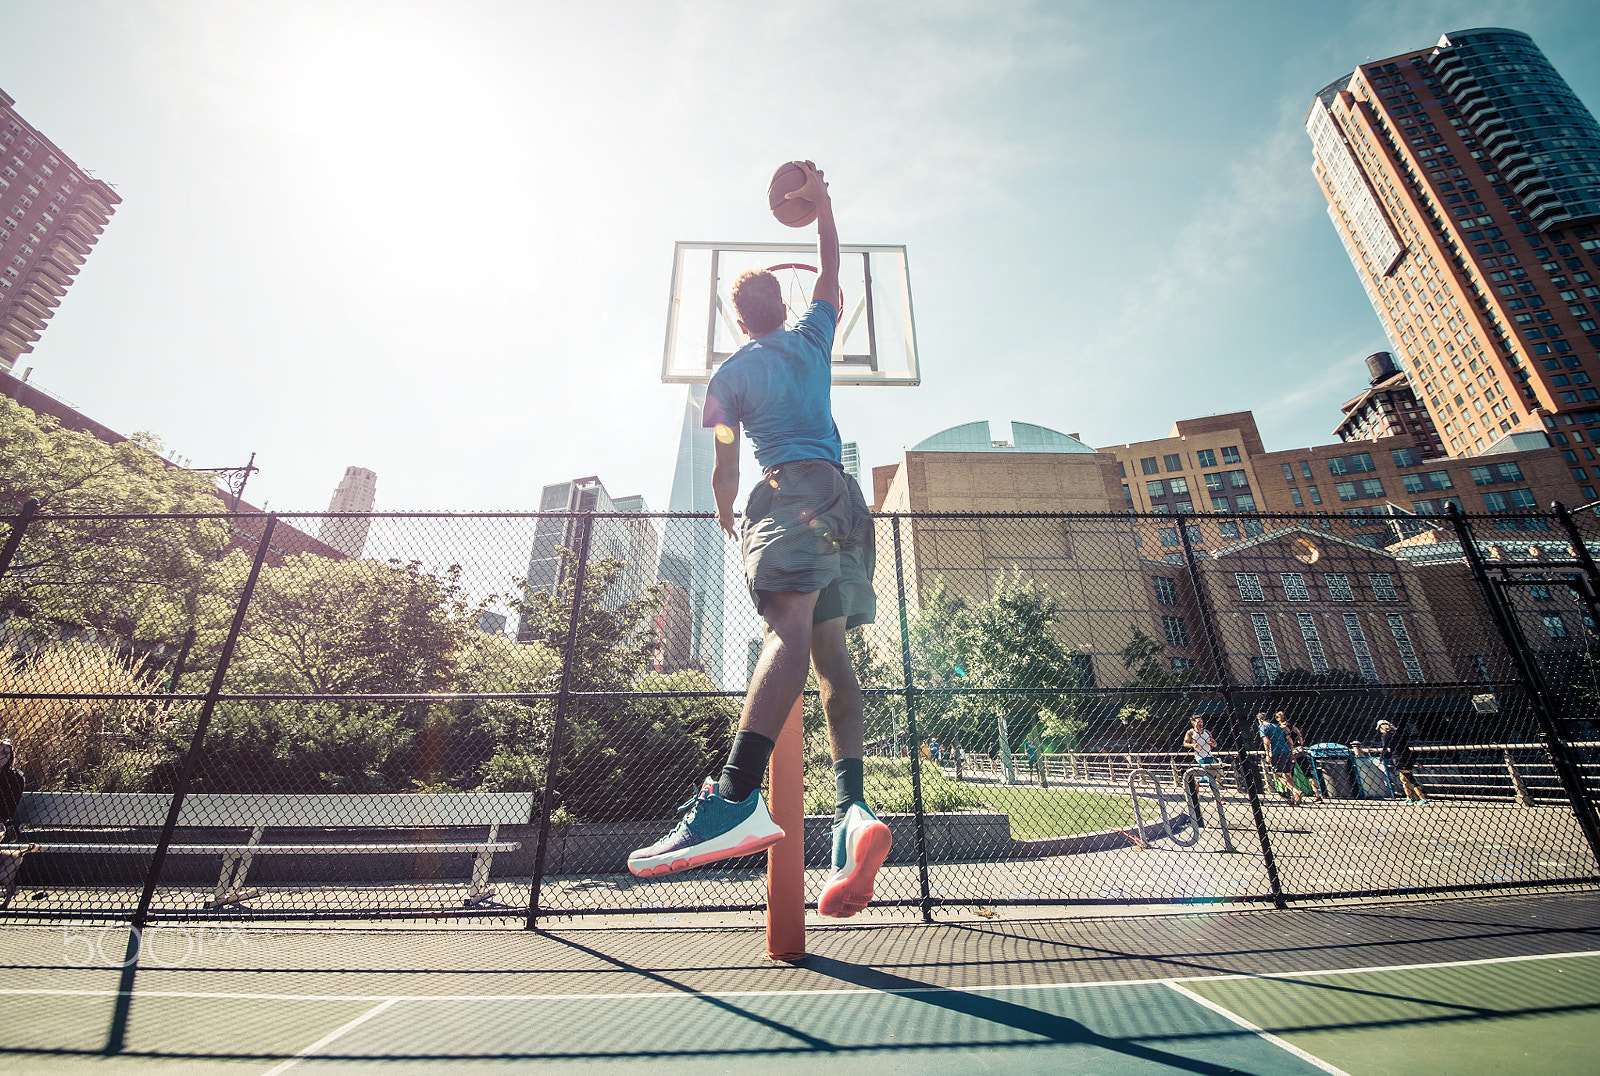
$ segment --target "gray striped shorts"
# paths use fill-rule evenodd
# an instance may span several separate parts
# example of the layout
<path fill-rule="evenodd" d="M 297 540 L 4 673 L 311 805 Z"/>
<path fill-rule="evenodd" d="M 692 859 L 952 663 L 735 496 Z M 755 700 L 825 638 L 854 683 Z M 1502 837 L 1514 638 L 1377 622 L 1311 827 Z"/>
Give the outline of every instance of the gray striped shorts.
<path fill-rule="evenodd" d="M 801 592 L 821 591 L 814 616 L 815 623 L 845 616 L 847 628 L 874 621 L 877 600 L 871 585 L 875 562 L 874 522 L 858 484 L 829 460 L 809 459 L 784 463 L 766 469 L 762 480 L 748 495 L 742 524 L 741 543 L 746 579 L 758 612 L 762 606 L 761 591 Z"/>

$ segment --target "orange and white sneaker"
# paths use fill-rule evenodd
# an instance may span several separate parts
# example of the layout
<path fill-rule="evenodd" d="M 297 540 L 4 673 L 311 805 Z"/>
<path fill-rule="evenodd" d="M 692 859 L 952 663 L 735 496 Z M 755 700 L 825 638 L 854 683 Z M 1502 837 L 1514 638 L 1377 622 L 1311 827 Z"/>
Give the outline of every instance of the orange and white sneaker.
<path fill-rule="evenodd" d="M 876 875 L 892 847 L 892 833 L 862 802 L 856 802 L 850 807 L 844 819 L 833 824 L 833 870 L 818 899 L 818 913 L 824 917 L 841 918 L 854 916 L 871 902 Z"/>

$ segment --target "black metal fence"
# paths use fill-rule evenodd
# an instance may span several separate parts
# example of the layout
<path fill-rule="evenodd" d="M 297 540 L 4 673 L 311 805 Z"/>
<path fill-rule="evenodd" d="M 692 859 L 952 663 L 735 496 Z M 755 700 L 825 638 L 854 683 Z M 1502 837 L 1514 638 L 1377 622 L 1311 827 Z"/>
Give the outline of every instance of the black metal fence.
<path fill-rule="evenodd" d="M 700 780 L 721 767 L 762 635 L 732 547 L 707 515 L 564 512 L 130 516 L 36 513 L 31 506 L 8 518 L 0 558 L 0 734 L 13 739 L 25 790 L 0 855 L 8 917 L 113 919 L 548 916 L 756 909 L 765 904 L 764 856 L 644 882 L 625 871 L 626 853 L 661 836 Z M 896 835 L 871 915 L 932 917 L 940 907 L 1198 901 L 1262 902 L 1592 883 L 1600 876 L 1597 520 L 1555 510 L 1493 516 L 886 514 L 877 517 L 878 620 L 848 637 L 866 701 L 868 799 Z M 813 899 L 826 873 L 833 784 L 825 721 L 813 692 L 805 706 L 807 889 Z M 1288 766 L 1265 752 L 1257 715 L 1284 713 L 1293 747 Z M 1415 755 L 1384 758 L 1379 721 L 1401 730 Z M 1410 763 L 1413 804 L 1395 762 Z"/>

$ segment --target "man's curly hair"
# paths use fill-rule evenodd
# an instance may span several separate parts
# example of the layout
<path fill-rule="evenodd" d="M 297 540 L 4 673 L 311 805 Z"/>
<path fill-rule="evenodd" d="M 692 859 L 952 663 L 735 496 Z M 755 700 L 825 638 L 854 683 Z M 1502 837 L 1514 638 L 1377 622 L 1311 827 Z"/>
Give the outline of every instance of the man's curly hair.
<path fill-rule="evenodd" d="M 762 336 L 779 328 L 785 323 L 787 313 L 778 279 L 768 270 L 748 270 L 738 277 L 732 288 L 732 300 L 739 317 L 752 337 Z"/>

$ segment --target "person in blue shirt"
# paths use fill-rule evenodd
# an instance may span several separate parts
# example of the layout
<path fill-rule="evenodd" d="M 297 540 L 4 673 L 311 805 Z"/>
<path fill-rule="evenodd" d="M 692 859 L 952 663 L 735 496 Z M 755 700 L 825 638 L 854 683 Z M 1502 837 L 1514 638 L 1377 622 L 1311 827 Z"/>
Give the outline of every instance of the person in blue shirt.
<path fill-rule="evenodd" d="M 1288 736 L 1270 715 L 1264 712 L 1257 714 L 1258 732 L 1261 738 L 1264 752 L 1286 795 L 1292 805 L 1300 806 L 1301 794 L 1294 784 L 1292 777 L 1293 763 L 1293 749 Z"/>
<path fill-rule="evenodd" d="M 740 542 L 747 584 L 765 627 L 764 643 L 746 697 L 737 734 L 720 777 L 707 779 L 676 827 L 659 841 L 628 856 L 629 870 L 646 878 L 768 848 L 785 835 L 772 819 L 759 788 L 776 741 L 812 667 L 817 674 L 834 760 L 836 792 L 832 873 L 819 896 L 818 912 L 827 917 L 853 916 L 870 902 L 876 873 L 890 850 L 890 832 L 864 802 L 862 695 L 845 645 L 846 631 L 875 618 L 873 521 L 859 486 L 842 469 L 841 439 L 831 413 L 832 345 L 840 310 L 839 243 L 830 197 L 822 173 L 806 161 L 807 184 L 789 196 L 808 199 L 817 206 L 818 274 L 810 306 L 791 329 L 778 280 L 766 270 L 743 273 L 731 289 L 740 329 L 751 339 L 719 367 L 708 385 L 703 423 L 715 430 L 716 457 L 712 483 L 721 529 Z M 733 507 L 739 484 L 739 429 L 751 438 L 763 476 L 749 494 L 742 519 L 736 528 Z"/>

